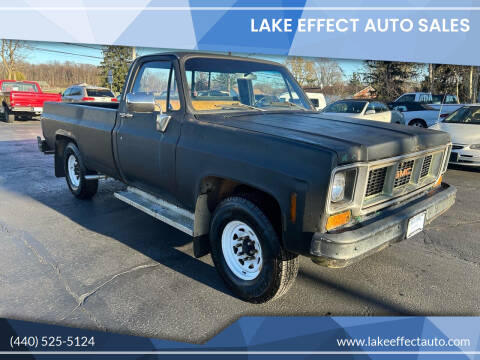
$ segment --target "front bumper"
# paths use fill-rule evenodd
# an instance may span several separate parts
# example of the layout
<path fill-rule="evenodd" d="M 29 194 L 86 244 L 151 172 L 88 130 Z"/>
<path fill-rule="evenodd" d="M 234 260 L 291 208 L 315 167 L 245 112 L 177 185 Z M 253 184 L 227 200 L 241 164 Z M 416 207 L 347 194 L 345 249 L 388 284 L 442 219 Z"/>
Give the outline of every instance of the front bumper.
<path fill-rule="evenodd" d="M 449 161 L 449 164 L 469 166 L 480 166 L 480 150 L 466 148 L 462 149 L 458 149 L 452 150 Z"/>
<path fill-rule="evenodd" d="M 393 209 L 388 209 L 359 227 L 352 230 L 336 233 L 315 233 L 312 239 L 310 252 L 315 263 L 326 266 L 338 268 L 346 266 L 374 252 L 380 251 L 392 243 L 400 241 L 406 238 L 408 222 L 413 216 L 426 211 L 425 225 L 429 223 L 450 208 L 455 203 L 456 188 L 444 183 L 441 186 L 411 201 L 404 205 L 400 205 Z"/>

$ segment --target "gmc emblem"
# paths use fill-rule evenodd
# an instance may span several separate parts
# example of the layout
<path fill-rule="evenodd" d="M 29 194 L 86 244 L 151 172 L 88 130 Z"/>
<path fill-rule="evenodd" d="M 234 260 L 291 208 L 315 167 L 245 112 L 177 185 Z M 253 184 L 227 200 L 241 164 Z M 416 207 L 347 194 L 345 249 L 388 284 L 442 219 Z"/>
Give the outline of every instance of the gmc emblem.
<path fill-rule="evenodd" d="M 411 168 L 406 168 L 402 170 L 398 170 L 396 173 L 395 178 L 396 179 L 402 178 L 408 176 L 412 173 L 412 168 L 410 167 Z"/>

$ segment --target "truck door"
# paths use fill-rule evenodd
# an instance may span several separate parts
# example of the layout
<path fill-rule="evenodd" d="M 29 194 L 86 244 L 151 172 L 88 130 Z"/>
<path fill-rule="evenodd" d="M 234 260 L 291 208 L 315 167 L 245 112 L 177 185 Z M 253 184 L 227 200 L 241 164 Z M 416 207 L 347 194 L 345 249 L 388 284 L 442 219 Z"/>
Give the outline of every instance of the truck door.
<path fill-rule="evenodd" d="M 175 153 L 177 141 L 180 135 L 181 122 L 184 114 L 182 102 L 179 95 L 178 69 L 176 63 L 168 58 L 157 58 L 153 61 L 146 60 L 137 67 L 138 71 L 131 75 L 132 79 L 127 86 L 119 110 L 116 132 L 117 158 L 119 169 L 125 181 L 130 185 L 155 193 L 168 195 L 173 193 L 175 189 Z M 126 99 L 128 94 L 153 96 L 155 101 L 155 110 L 151 112 L 127 112 Z M 165 127 L 159 126 L 159 117 L 170 117 Z"/>

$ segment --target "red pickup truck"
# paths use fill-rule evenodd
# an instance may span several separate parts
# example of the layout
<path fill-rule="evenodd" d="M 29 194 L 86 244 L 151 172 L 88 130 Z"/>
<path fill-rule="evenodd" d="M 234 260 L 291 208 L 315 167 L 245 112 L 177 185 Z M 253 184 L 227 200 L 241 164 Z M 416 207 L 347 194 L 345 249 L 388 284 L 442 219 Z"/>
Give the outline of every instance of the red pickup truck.
<path fill-rule="evenodd" d="M 43 93 L 38 83 L 30 81 L 0 80 L 0 97 L 2 104 L 0 108 L 0 118 L 7 122 L 13 122 L 16 116 L 21 117 L 31 117 L 42 114 L 44 103 L 48 101 L 51 102 L 61 102 L 61 95 L 57 94 Z"/>

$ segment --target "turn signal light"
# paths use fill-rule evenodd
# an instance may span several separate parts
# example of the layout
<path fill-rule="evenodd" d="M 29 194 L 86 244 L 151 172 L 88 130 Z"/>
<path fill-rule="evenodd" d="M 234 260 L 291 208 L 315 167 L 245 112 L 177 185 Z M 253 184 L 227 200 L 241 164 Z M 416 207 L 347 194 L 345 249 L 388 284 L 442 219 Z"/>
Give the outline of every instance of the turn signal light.
<path fill-rule="evenodd" d="M 434 187 L 437 187 L 441 185 L 443 176 L 440 176 L 434 185 Z"/>
<path fill-rule="evenodd" d="M 327 231 L 337 228 L 348 223 L 351 219 L 351 211 L 350 210 L 334 215 L 330 216 L 327 221 L 326 228 Z"/>

